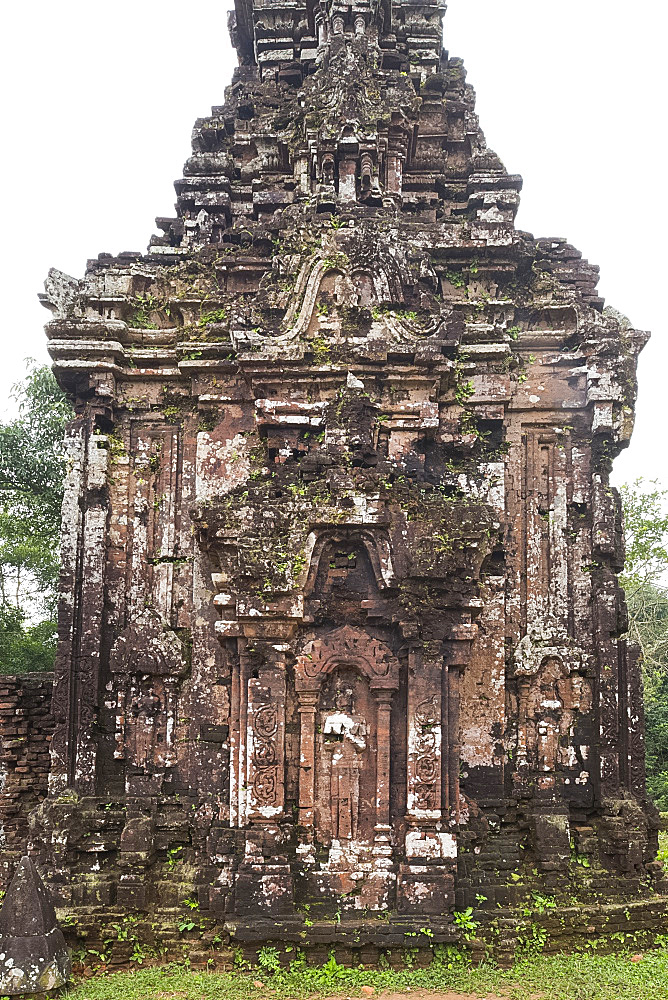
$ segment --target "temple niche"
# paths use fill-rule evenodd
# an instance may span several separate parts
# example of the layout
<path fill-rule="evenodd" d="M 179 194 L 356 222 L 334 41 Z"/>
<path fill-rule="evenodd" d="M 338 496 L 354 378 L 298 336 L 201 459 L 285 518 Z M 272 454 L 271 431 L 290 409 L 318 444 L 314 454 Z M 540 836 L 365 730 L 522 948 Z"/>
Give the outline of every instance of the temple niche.
<path fill-rule="evenodd" d="M 458 939 L 453 913 L 472 906 L 483 929 L 500 915 L 514 925 L 538 891 L 570 906 L 575 884 L 584 899 L 662 891 L 654 809 L 645 794 L 642 699 L 638 651 L 625 641 L 625 600 L 617 579 L 624 558 L 618 496 L 609 486 L 611 463 L 631 435 L 637 357 L 647 338 L 603 307 L 596 268 L 563 239 L 539 239 L 514 227 L 521 183 L 486 145 L 462 62 L 443 50 L 444 3 L 338 3 L 287 7 L 237 0 L 230 24 L 240 63 L 222 104 L 196 122 L 173 217 L 161 218 L 146 254 L 99 255 L 79 280 L 52 271 L 46 284 L 47 334 L 56 377 L 77 408 L 70 428 L 49 796 L 33 816 L 32 842 L 44 879 L 88 934 L 131 911 L 174 945 L 174 912 L 194 899 L 209 937 L 250 948 L 272 942 L 359 955 Z"/>
<path fill-rule="evenodd" d="M 389 648 L 362 630 L 345 626 L 322 633 L 307 642 L 296 664 L 295 683 L 300 719 L 300 765 L 299 786 L 300 822 L 305 829 L 301 852 L 311 883 L 316 869 L 335 900 L 352 893 L 367 907 L 377 909 L 388 904 L 388 893 L 395 890 L 396 872 L 389 858 L 391 836 L 391 717 L 399 682 L 399 664 Z"/>
<path fill-rule="evenodd" d="M 544 781 L 555 782 L 559 763 L 567 763 L 568 756 L 565 752 L 573 720 L 576 712 L 588 713 L 592 706 L 592 693 L 587 680 L 568 676 L 562 660 L 556 656 L 547 656 L 542 662 L 532 683 L 522 684 L 520 715 L 526 719 L 526 764 L 542 774 Z"/>
<path fill-rule="evenodd" d="M 332 677 L 321 695 L 317 726 L 316 760 L 320 762 L 316 780 L 316 801 L 321 806 L 317 807 L 316 836 L 331 848 L 334 844 L 343 852 L 358 841 L 370 847 L 373 841 L 376 779 L 374 761 L 376 749 L 374 712 L 366 685 L 354 670 L 341 669 Z"/>
<path fill-rule="evenodd" d="M 156 615 L 144 611 L 118 639 L 110 653 L 110 664 L 117 701 L 116 757 L 127 764 L 126 791 L 137 794 L 161 791 L 164 777 L 177 761 L 174 740 L 178 715 L 178 697 L 181 681 L 187 670 L 183 646 L 177 635 L 169 630 Z"/>

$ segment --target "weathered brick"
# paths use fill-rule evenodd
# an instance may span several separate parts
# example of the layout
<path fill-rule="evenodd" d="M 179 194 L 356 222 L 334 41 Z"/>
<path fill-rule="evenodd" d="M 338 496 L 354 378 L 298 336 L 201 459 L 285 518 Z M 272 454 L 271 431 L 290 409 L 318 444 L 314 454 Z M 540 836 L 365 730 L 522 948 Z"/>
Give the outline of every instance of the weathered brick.
<path fill-rule="evenodd" d="M 355 962 L 362 946 L 407 947 L 428 921 L 448 941 L 451 907 L 525 908 L 532 889 L 566 899 L 586 860 L 591 893 L 639 892 L 656 849 L 655 817 L 644 790 L 641 686 L 637 656 L 621 639 L 625 609 L 617 575 L 624 560 L 619 501 L 609 482 L 611 460 L 628 441 L 637 358 L 646 338 L 602 305 L 595 269 L 564 239 L 538 239 L 514 226 L 521 183 L 485 145 L 461 62 L 443 53 L 440 19 L 420 4 L 331 6 L 316 10 L 318 38 L 300 5 L 261 17 L 262 38 L 254 38 L 252 0 L 239 0 L 235 38 L 244 59 L 224 106 L 197 122 L 174 219 L 164 219 L 146 254 L 101 255 L 79 280 L 51 271 L 44 298 L 53 314 L 48 340 L 57 376 L 77 407 L 68 435 L 59 649 L 53 698 L 51 796 L 32 813 L 31 830 L 41 866 L 77 908 L 176 906 L 187 895 L 239 928 L 249 949 L 289 925 L 299 944 L 302 906 L 312 907 L 312 942 Z M 39 804 L 47 755 L 34 756 L 51 730 L 33 679 L 5 695 L 7 739 L 26 732 L 26 747 L 10 746 L 17 844 L 25 834 L 24 805 Z M 366 911 L 389 910 L 398 926 L 375 922 L 357 948 L 341 926 Z M 513 915 L 503 944 L 512 952 L 518 925 Z M 582 930 L 596 923 L 584 910 L 573 921 Z"/>

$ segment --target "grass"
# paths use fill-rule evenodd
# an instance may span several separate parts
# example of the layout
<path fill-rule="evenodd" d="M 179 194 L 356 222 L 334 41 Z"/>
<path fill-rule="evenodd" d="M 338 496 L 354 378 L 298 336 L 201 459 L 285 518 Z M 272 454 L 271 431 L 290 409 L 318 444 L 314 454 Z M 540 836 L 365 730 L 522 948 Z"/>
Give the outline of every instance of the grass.
<path fill-rule="evenodd" d="M 87 980 L 64 995 L 71 1000 L 242 1000 L 257 999 L 296 1000 L 307 998 L 358 997 L 363 986 L 371 986 L 379 991 L 454 990 L 477 998 L 494 992 L 513 1000 L 668 1000 L 668 941 L 661 948 L 643 953 L 642 958 L 634 961 L 631 953 L 609 956 L 588 953 L 547 957 L 537 956 L 521 961 L 511 970 L 503 971 L 491 966 L 471 967 L 456 953 L 445 954 L 426 969 L 385 970 L 345 969 L 331 960 L 323 967 L 311 967 L 300 961 L 293 963 L 289 970 L 237 972 L 193 972 L 186 967 L 177 965 L 111 974 Z M 270 955 L 264 966 L 272 964 Z"/>

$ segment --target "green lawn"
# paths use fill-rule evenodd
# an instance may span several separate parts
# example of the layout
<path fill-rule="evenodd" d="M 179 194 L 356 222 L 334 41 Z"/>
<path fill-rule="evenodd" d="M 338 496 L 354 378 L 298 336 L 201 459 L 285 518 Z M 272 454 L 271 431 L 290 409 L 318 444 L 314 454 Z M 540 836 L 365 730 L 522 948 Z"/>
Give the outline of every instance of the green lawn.
<path fill-rule="evenodd" d="M 350 970 L 338 966 L 332 961 L 320 969 L 296 964 L 290 971 L 229 973 L 195 972 L 176 965 L 108 975 L 86 980 L 65 995 L 72 1000 L 247 1000 L 252 997 L 282 1000 L 297 1000 L 307 997 L 359 996 L 362 986 L 373 986 L 378 991 L 415 989 L 454 990 L 480 997 L 495 992 L 511 1000 L 621 1000 L 668 1000 L 668 944 L 656 950 L 643 953 L 641 961 L 633 961 L 631 954 L 604 957 L 593 954 L 534 958 L 521 962 L 508 972 L 485 966 L 472 968 L 459 959 L 437 961 L 427 969 L 408 969 L 401 971 Z"/>

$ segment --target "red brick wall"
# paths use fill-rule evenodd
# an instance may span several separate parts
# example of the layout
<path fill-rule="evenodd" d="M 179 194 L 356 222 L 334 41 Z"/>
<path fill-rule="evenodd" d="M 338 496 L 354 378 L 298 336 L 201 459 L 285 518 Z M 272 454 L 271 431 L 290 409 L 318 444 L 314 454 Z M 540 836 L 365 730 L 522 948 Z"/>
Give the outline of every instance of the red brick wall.
<path fill-rule="evenodd" d="M 46 796 L 49 767 L 49 746 L 54 723 L 50 711 L 53 675 L 48 673 L 19 676 L 0 676 L 0 886 L 5 889 L 17 858 L 25 851 L 28 833 L 27 815 Z"/>

